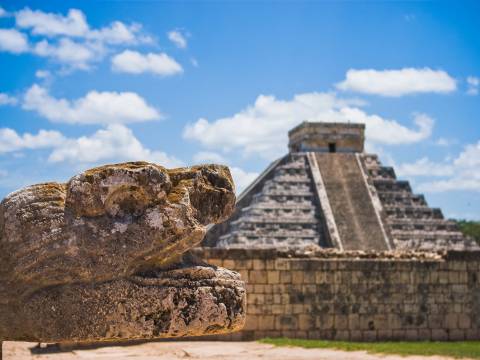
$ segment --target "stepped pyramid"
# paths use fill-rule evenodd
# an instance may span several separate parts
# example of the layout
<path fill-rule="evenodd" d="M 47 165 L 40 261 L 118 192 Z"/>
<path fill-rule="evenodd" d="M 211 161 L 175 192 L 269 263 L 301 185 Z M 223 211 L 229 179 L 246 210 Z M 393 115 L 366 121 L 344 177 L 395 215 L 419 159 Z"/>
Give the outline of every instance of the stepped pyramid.
<path fill-rule="evenodd" d="M 383 167 L 376 155 L 364 153 L 364 125 L 348 123 L 316 123 L 304 122 L 289 132 L 289 153 L 271 164 L 238 198 L 234 215 L 227 221 L 210 228 L 204 242 L 204 246 L 227 247 L 303 247 L 312 245 L 343 250 L 412 250 L 469 249 L 478 248 L 474 241 L 463 236 L 454 221 L 445 220 L 440 209 L 430 208 L 422 195 L 414 195 L 408 181 L 397 180 L 393 167 Z"/>

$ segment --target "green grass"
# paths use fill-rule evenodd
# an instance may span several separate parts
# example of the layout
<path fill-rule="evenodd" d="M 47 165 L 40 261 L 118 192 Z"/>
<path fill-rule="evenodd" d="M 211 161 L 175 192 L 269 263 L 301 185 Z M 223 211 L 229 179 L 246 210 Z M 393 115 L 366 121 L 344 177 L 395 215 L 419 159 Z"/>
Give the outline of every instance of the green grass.
<path fill-rule="evenodd" d="M 264 338 L 258 342 L 280 346 L 293 346 L 312 349 L 315 348 L 330 348 L 347 351 L 366 351 L 370 353 L 390 354 L 394 354 L 406 356 L 408 355 L 439 356 L 446 356 L 456 358 L 465 358 L 480 359 L 480 341 L 442 342 L 374 342 L 370 343 L 362 342 L 353 342 L 333 341 L 278 338 Z"/>

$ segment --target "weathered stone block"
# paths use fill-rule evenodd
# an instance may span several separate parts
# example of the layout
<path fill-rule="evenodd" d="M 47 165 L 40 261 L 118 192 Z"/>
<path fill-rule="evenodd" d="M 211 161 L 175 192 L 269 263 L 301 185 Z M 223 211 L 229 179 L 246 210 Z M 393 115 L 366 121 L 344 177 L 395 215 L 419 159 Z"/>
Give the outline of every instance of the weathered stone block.
<path fill-rule="evenodd" d="M 280 273 L 279 271 L 269 270 L 267 276 L 267 280 L 269 284 L 278 284 L 280 281 Z"/>
<path fill-rule="evenodd" d="M 304 314 L 300 314 L 298 317 L 298 329 L 303 331 L 316 329 L 315 328 L 315 318 L 311 316 Z"/>
<path fill-rule="evenodd" d="M 465 340 L 465 331 L 460 329 L 453 329 L 449 331 L 449 334 L 448 339 L 452 341 L 460 341 Z"/>
<path fill-rule="evenodd" d="M 302 271 L 294 270 L 296 271 L 292 271 L 292 283 L 295 284 L 303 284 L 304 280 L 304 272 Z"/>
<path fill-rule="evenodd" d="M 265 270 L 266 268 L 265 264 L 266 265 L 264 260 L 260 259 L 253 259 L 253 270 Z"/>
<path fill-rule="evenodd" d="M 449 339 L 448 334 L 448 332 L 444 329 L 432 329 L 432 340 L 439 341 L 444 341 Z"/>
<path fill-rule="evenodd" d="M 267 284 L 267 271 L 265 270 L 252 270 L 254 271 L 249 271 L 249 281 L 250 283 L 259 284 Z"/>
<path fill-rule="evenodd" d="M 203 239 L 208 224 L 224 221 L 232 212 L 235 204 L 234 186 L 227 167 L 212 165 L 168 170 L 155 164 L 136 162 L 99 167 L 75 176 L 66 184 L 50 183 L 34 185 L 11 194 L 0 203 L 0 322 L 0 339 L 51 342 L 190 336 L 226 332 L 240 329 L 245 321 L 245 288 L 237 273 L 206 264 L 185 253 Z"/>
<path fill-rule="evenodd" d="M 258 326 L 260 330 L 271 330 L 275 329 L 275 317 L 272 315 L 264 315 L 266 316 L 262 316 L 260 321 L 258 322 Z"/>

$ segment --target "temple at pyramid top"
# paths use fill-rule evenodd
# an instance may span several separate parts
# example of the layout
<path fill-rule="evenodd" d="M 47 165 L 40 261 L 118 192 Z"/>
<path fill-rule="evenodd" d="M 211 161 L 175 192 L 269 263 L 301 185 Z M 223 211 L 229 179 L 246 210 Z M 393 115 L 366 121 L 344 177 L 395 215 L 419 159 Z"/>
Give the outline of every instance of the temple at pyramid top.
<path fill-rule="evenodd" d="M 363 152 L 365 139 L 364 135 L 365 125 L 356 123 L 332 123 L 310 122 L 304 122 L 289 131 L 289 152 L 328 152 L 333 153 L 338 152 L 342 153 Z"/>
<path fill-rule="evenodd" d="M 392 167 L 383 166 L 376 155 L 364 153 L 365 125 L 349 123 L 321 123 L 303 122 L 289 132 L 289 153 L 271 163 L 238 197 L 234 214 L 226 222 L 210 227 L 204 242 L 204 246 L 227 247 L 294 247 L 317 246 L 342 250 L 402 250 L 479 249 L 474 241 L 462 235 L 455 221 L 445 220 L 440 209 L 429 207 L 423 195 L 414 194 L 408 181 L 398 180 Z"/>

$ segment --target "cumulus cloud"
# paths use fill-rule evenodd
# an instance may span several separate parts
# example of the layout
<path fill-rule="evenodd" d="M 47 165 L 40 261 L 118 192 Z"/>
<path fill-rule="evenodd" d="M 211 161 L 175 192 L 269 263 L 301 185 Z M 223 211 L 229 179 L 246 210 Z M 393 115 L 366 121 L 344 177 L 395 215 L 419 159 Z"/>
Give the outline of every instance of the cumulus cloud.
<path fill-rule="evenodd" d="M 15 130 L 8 128 L 0 128 L 0 154 L 25 149 L 32 149 L 49 148 L 61 145 L 65 140 L 65 138 L 59 131 L 41 130 L 36 134 L 26 133 L 20 136 Z"/>
<path fill-rule="evenodd" d="M 69 9 L 67 15 L 52 13 L 48 13 L 38 10 L 33 10 L 26 8 L 15 13 L 16 24 L 18 28 L 30 29 L 32 34 L 37 35 L 41 35 L 49 37 L 62 36 L 83 38 L 89 40 L 97 40 L 102 42 L 115 44 L 124 43 L 128 44 L 152 41 L 146 36 L 140 34 L 141 26 L 137 24 L 126 25 L 119 21 L 114 21 L 108 26 L 97 29 L 91 29 L 83 12 L 77 9 Z"/>
<path fill-rule="evenodd" d="M 468 86 L 467 93 L 469 95 L 477 95 L 479 94 L 480 78 L 472 76 L 468 76 L 470 77 L 467 77 L 467 82 Z"/>
<path fill-rule="evenodd" d="M 121 53 L 116 55 L 112 58 L 112 68 L 114 71 L 134 74 L 138 74 L 148 72 L 163 76 L 170 76 L 183 72 L 182 66 L 175 61 L 175 60 L 164 53 L 155 54 L 155 53 L 142 54 L 138 52 L 129 50 L 126 50 Z"/>
<path fill-rule="evenodd" d="M 383 70 L 363 69 L 361 70 L 351 69 L 347 71 L 345 80 L 335 85 L 339 90 L 393 97 L 403 96 L 408 94 L 427 93 L 449 93 L 456 90 L 456 80 L 450 76 L 447 72 L 440 70 L 433 70 L 429 68 L 405 68 L 398 70 Z"/>
<path fill-rule="evenodd" d="M 159 119 L 161 115 L 156 109 L 146 103 L 144 99 L 134 92 L 106 92 L 90 91 L 83 97 L 74 100 L 58 99 L 50 95 L 47 89 L 35 84 L 26 91 L 23 101 L 23 109 L 35 111 L 42 116 L 54 122 L 59 122 L 73 124 L 102 124 L 138 122 Z"/>
<path fill-rule="evenodd" d="M 209 151 L 201 151 L 194 155 L 193 159 L 195 163 L 209 163 L 226 164 L 228 161 L 221 155 L 217 153 Z"/>
<path fill-rule="evenodd" d="M 259 174 L 255 172 L 248 172 L 238 167 L 230 167 L 230 170 L 235 183 L 236 191 L 237 194 L 241 193 L 241 192 L 257 178 Z"/>
<path fill-rule="evenodd" d="M 47 79 L 51 77 L 51 75 L 50 71 L 46 70 L 37 70 L 35 73 L 35 77 L 37 77 L 39 79 Z"/>
<path fill-rule="evenodd" d="M 172 30 L 167 33 L 168 38 L 173 44 L 179 48 L 183 49 L 187 47 L 187 42 L 186 38 L 182 33 L 181 31 L 177 30 Z"/>
<path fill-rule="evenodd" d="M 443 147 L 447 147 L 457 143 L 458 141 L 454 139 L 449 139 L 441 137 L 442 138 L 438 138 L 435 142 L 435 145 Z"/>
<path fill-rule="evenodd" d="M 172 156 L 168 155 L 164 152 L 149 149 L 143 146 L 130 129 L 120 124 L 111 124 L 89 136 L 84 136 L 77 138 L 68 138 L 59 132 L 50 130 L 41 130 L 36 134 L 25 133 L 19 135 L 15 130 L 8 128 L 0 128 L 0 154 L 29 149 L 52 149 L 48 158 L 49 163 L 72 163 L 80 166 L 95 165 L 105 162 L 140 161 L 141 160 L 155 162 L 167 167 L 174 167 L 183 166 L 183 162 Z"/>
<path fill-rule="evenodd" d="M 201 118 L 192 124 L 185 126 L 183 134 L 184 138 L 198 141 L 203 145 L 211 149 L 217 149 L 227 152 L 237 148 L 246 155 L 257 154 L 268 159 L 274 158 L 285 152 L 287 144 L 287 131 L 303 121 L 344 122 L 366 123 L 366 141 L 381 144 L 389 145 L 414 143 L 428 138 L 431 134 L 434 122 L 431 118 L 424 114 L 414 114 L 415 128 L 409 128 L 392 119 L 386 119 L 378 115 L 370 115 L 358 107 L 363 104 L 355 99 L 341 99 L 332 93 L 306 93 L 293 96 L 292 100 L 280 100 L 272 96 L 259 95 L 254 104 L 233 115 L 211 121 Z"/>
<path fill-rule="evenodd" d="M 401 176 L 407 177 L 414 176 L 412 177 L 425 176 L 448 176 L 454 174 L 454 168 L 451 164 L 443 163 L 437 163 L 432 161 L 426 157 L 424 157 L 412 163 L 407 163 L 401 164 L 396 167 L 396 172 Z"/>
<path fill-rule="evenodd" d="M 9 52 L 15 54 L 25 53 L 29 50 L 29 46 L 27 36 L 15 29 L 0 29 L 0 51 Z"/>
<path fill-rule="evenodd" d="M 152 43 L 153 39 L 143 33 L 141 25 L 136 23 L 126 24 L 120 21 L 114 21 L 107 26 L 93 29 L 88 23 L 85 14 L 79 9 L 70 9 L 66 15 L 25 8 L 14 13 L 17 28 L 29 31 L 32 36 L 33 44 L 29 44 L 27 36 L 15 29 L 0 29 L 0 51 L 8 51 L 16 54 L 28 52 L 35 55 L 48 58 L 62 65 L 62 70 L 89 70 L 94 63 L 103 59 L 106 54 L 121 46 Z"/>
<path fill-rule="evenodd" d="M 402 164 L 397 167 L 398 173 L 403 176 L 426 177 L 437 177 L 441 179 L 430 181 L 425 181 L 419 184 L 418 190 L 426 193 L 452 191 L 456 191 L 463 190 L 480 192 L 480 140 L 475 144 L 468 144 L 459 155 L 451 160 L 438 163 L 432 161 L 427 158 L 420 159 L 413 163 Z"/>
<path fill-rule="evenodd" d="M 78 36 L 82 36 L 88 32 L 89 28 L 85 16 L 82 11 L 75 9 L 69 9 L 67 16 L 59 15 L 61 14 L 48 13 L 38 10 L 33 10 L 26 8 L 15 13 L 16 25 L 21 28 L 30 29 L 33 34 L 37 35 L 58 36 L 56 35 Z"/>
<path fill-rule="evenodd" d="M 0 106 L 3 105 L 13 105 L 17 104 L 18 100 L 16 98 L 4 93 L 0 93 Z"/>
<path fill-rule="evenodd" d="M 101 60 L 106 50 L 100 43 L 79 43 L 66 38 L 62 38 L 57 42 L 52 44 L 46 40 L 43 40 L 35 44 L 32 51 L 36 55 L 49 58 L 72 69 L 81 69 L 85 70 L 89 69 L 91 63 Z"/>
<path fill-rule="evenodd" d="M 175 167 L 184 165 L 181 161 L 160 151 L 153 151 L 144 147 L 141 143 L 134 135 L 131 130 L 123 125 L 117 124 L 113 124 L 104 129 L 99 130 L 90 136 L 85 136 L 75 139 L 69 139 L 53 150 L 48 159 L 48 161 L 53 163 L 64 162 L 88 164 L 94 164 L 109 161 L 109 162 L 136 161 L 143 160 L 158 163 L 167 167 Z"/>

